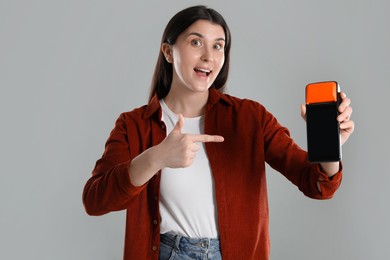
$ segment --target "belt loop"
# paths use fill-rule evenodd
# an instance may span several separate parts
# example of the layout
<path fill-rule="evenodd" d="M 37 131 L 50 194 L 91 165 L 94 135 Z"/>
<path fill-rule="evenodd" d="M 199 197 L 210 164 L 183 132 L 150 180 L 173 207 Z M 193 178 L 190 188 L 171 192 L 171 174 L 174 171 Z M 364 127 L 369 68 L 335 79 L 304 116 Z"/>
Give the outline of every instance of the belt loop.
<path fill-rule="evenodd" d="M 211 244 L 211 239 L 209 238 L 207 238 L 208 242 L 208 246 L 207 247 L 206 252 L 208 255 L 209 250 L 210 252 Z"/>
<path fill-rule="evenodd" d="M 175 247 L 177 253 L 178 252 L 180 251 L 179 247 L 181 238 L 183 237 L 179 235 L 176 235 L 175 240 L 176 240 L 175 243 L 176 249 Z"/>

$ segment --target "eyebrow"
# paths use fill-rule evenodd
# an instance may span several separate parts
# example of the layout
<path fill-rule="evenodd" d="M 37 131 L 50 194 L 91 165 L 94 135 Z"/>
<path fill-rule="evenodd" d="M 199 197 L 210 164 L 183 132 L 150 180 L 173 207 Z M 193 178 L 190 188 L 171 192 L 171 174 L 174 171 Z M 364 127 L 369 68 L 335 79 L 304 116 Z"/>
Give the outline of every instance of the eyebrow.
<path fill-rule="evenodd" d="M 192 32 L 187 35 L 188 36 L 193 35 L 197 36 L 201 38 L 205 38 L 204 35 L 201 34 L 196 32 Z M 215 41 L 224 41 L 225 43 L 225 39 L 223 37 L 215 39 Z"/>

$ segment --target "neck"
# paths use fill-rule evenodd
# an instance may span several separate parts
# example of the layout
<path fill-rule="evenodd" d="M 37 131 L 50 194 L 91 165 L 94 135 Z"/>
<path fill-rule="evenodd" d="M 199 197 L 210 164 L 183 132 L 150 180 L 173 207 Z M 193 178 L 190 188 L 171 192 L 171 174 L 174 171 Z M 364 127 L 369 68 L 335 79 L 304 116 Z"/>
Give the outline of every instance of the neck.
<path fill-rule="evenodd" d="M 208 100 L 209 95 L 209 91 L 196 92 L 190 91 L 178 91 L 172 87 L 168 95 L 164 99 L 164 101 L 171 111 L 177 114 L 181 113 L 185 117 L 189 118 L 201 116 L 201 115 L 205 114 L 206 105 Z"/>

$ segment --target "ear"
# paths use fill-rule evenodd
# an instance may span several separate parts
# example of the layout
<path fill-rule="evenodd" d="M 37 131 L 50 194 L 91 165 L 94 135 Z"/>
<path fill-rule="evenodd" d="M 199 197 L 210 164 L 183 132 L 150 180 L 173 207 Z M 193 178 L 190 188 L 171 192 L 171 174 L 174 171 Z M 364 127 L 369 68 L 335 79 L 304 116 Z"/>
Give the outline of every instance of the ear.
<path fill-rule="evenodd" d="M 173 62 L 172 49 L 172 45 L 165 43 L 163 43 L 161 47 L 161 51 L 162 51 L 164 56 L 168 63 L 172 63 Z"/>

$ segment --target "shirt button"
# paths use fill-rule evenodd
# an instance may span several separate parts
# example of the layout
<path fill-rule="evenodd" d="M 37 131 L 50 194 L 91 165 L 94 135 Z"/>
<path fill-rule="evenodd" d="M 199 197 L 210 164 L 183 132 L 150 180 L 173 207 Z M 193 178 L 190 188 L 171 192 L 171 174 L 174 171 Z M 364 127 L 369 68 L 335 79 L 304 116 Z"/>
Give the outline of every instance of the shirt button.
<path fill-rule="evenodd" d="M 158 199 L 158 197 L 156 196 L 154 196 L 154 200 L 157 201 Z"/>
<path fill-rule="evenodd" d="M 154 245 L 152 248 L 153 251 L 156 251 L 157 250 L 157 246 Z"/>
<path fill-rule="evenodd" d="M 158 223 L 157 219 L 156 221 L 155 219 L 153 222 L 154 225 L 157 225 Z"/>
<path fill-rule="evenodd" d="M 163 123 L 161 123 L 161 128 L 164 129 L 165 129 L 165 124 Z"/>
<path fill-rule="evenodd" d="M 319 180 L 320 181 L 324 181 L 324 178 L 323 177 L 319 177 L 318 181 Z"/>

